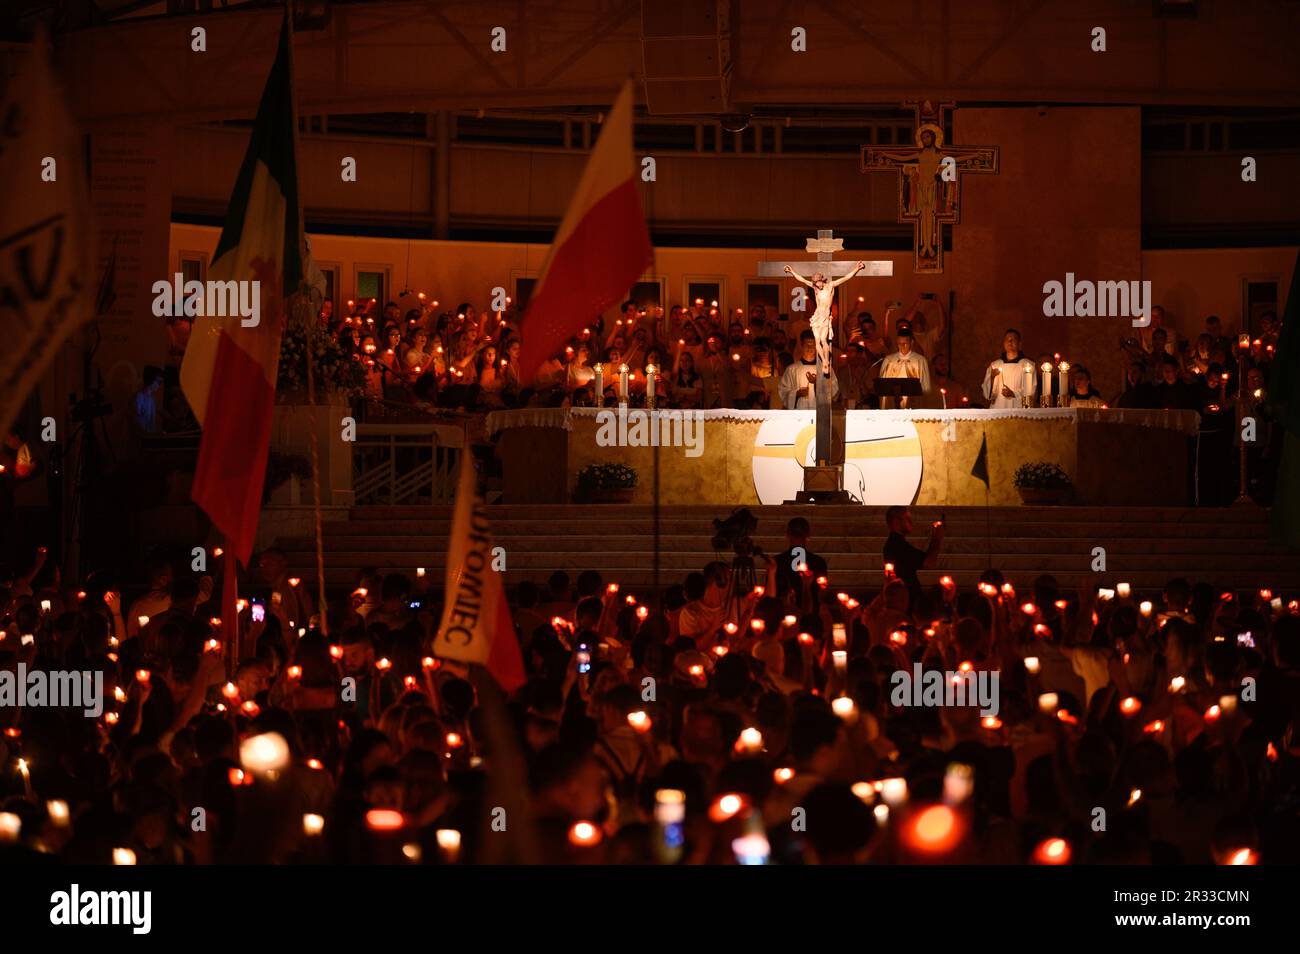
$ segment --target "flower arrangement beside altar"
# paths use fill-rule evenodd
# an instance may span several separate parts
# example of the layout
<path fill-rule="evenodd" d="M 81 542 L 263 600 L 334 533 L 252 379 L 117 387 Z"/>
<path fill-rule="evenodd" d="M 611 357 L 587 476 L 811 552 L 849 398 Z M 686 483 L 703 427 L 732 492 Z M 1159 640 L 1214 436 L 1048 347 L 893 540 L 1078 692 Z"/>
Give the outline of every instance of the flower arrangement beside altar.
<path fill-rule="evenodd" d="M 1058 504 L 1069 495 L 1073 488 L 1073 483 L 1069 475 L 1060 465 L 1053 462 L 1040 461 L 1022 464 L 1015 472 L 1013 482 L 1023 502 L 1027 504 Z"/>
<path fill-rule="evenodd" d="M 577 475 L 576 499 L 580 502 L 617 503 L 626 503 L 631 501 L 638 479 L 637 471 L 624 464 L 613 463 L 609 464 L 591 464 L 581 469 Z"/>
<path fill-rule="evenodd" d="M 346 399 L 363 393 L 366 380 L 366 368 L 362 363 L 343 349 L 336 338 L 317 328 L 309 331 L 300 327 L 291 327 L 285 331 L 281 343 L 276 386 L 278 400 L 282 403 L 307 404 L 307 356 L 310 350 L 317 403 L 336 403 L 338 398 Z"/>

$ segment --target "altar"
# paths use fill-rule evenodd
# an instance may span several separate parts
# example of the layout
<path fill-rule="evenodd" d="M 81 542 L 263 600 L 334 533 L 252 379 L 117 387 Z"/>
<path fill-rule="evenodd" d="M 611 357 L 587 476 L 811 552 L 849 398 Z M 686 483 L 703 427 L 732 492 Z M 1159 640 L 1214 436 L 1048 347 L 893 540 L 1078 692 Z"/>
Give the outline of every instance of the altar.
<path fill-rule="evenodd" d="M 1199 418 L 1194 411 L 1092 408 L 937 409 L 849 410 L 836 415 L 833 439 L 844 447 L 844 489 L 862 505 L 982 506 L 986 501 L 985 483 L 971 474 L 982 445 L 987 445 L 988 504 L 1002 506 L 1022 504 L 1012 476 L 1022 463 L 1050 462 L 1060 465 L 1074 481 L 1073 504 L 1185 506 L 1189 501 L 1188 461 Z M 803 467 L 811 462 L 816 420 L 813 411 L 724 409 L 692 411 L 603 408 L 528 408 L 491 413 L 486 422 L 502 467 L 504 503 L 566 503 L 572 501 L 579 470 L 591 464 L 623 463 L 637 472 L 633 503 L 653 502 L 655 458 L 658 454 L 660 501 L 665 504 L 757 505 L 783 503 L 802 487 Z"/>

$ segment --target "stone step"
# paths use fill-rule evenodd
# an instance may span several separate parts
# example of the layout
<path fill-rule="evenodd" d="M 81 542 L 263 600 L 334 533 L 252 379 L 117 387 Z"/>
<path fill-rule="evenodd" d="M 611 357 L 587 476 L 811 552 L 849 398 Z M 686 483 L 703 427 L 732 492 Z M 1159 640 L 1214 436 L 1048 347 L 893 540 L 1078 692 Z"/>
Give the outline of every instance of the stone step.
<path fill-rule="evenodd" d="M 1043 572 L 1053 574 L 1063 586 L 1128 580 L 1139 591 L 1154 592 L 1175 575 L 1232 588 L 1271 587 L 1279 591 L 1300 589 L 1300 555 L 1270 545 L 1267 512 L 1255 507 L 1222 509 L 1059 507 L 977 508 L 946 508 L 949 529 L 939 570 L 922 577 L 929 582 L 946 572 L 963 585 L 973 584 L 985 567 L 997 567 L 1022 588 Z M 507 551 L 507 582 L 542 581 L 555 570 L 599 569 L 607 579 L 644 589 L 653 583 L 653 517 L 650 509 L 640 505 L 545 506 L 495 505 L 486 508 L 496 542 Z M 354 507 L 347 520 L 329 520 L 323 526 L 328 581 L 334 585 L 350 585 L 363 565 L 410 573 L 424 565 L 431 586 L 441 586 L 452 507 Z M 879 587 L 884 510 L 858 507 L 751 507 L 760 525 L 754 541 L 771 554 L 785 548 L 784 525 L 794 515 L 805 515 L 813 525 L 812 548 L 828 560 L 834 586 L 862 591 Z M 714 518 L 727 516 L 729 508 L 674 506 L 660 510 L 660 580 L 667 586 L 719 556 L 711 546 Z M 307 536 L 280 540 L 292 563 L 306 574 L 314 563 L 313 540 Z M 915 541 L 922 546 L 941 508 L 915 508 Z M 1091 572 L 1092 548 L 1105 546 L 1109 571 L 1101 575 Z"/>

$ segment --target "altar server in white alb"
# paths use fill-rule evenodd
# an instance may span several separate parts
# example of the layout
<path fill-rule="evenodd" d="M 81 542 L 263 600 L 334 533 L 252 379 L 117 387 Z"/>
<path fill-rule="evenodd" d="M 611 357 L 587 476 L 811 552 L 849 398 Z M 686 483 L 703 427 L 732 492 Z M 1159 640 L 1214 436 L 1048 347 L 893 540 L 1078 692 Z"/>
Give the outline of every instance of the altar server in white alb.
<path fill-rule="evenodd" d="M 799 335 L 800 355 L 782 374 L 778 390 L 781 403 L 786 409 L 811 410 L 817 407 L 815 390 L 817 365 L 817 348 L 815 336 L 811 330 L 806 329 Z M 832 401 L 839 393 L 838 379 L 833 369 L 830 374 L 831 396 Z"/>
<path fill-rule="evenodd" d="M 1021 352 L 1021 335 L 1016 329 L 1007 329 L 1003 339 L 1004 353 L 988 365 L 983 383 L 982 392 L 990 408 L 1016 408 L 1022 406 L 1022 398 L 1034 399 L 1037 392 L 1035 363 Z"/>
<path fill-rule="evenodd" d="M 922 392 L 921 397 L 909 399 L 908 404 L 912 407 L 925 407 L 929 405 L 932 387 L 929 364 L 925 356 L 914 350 L 914 337 L 910 325 L 900 323 L 896 332 L 896 351 L 883 358 L 878 378 L 911 378 L 919 380 Z"/>

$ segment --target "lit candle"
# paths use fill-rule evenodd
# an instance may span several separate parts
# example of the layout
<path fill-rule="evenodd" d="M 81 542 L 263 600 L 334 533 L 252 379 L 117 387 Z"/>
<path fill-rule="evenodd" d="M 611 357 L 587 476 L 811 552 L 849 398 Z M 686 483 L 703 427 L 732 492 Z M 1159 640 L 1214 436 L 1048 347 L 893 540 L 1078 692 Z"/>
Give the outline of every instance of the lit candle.
<path fill-rule="evenodd" d="M 1038 705 L 1041 712 L 1049 714 L 1056 710 L 1059 703 L 1059 697 L 1057 693 L 1041 693 L 1038 698 Z"/>
<path fill-rule="evenodd" d="M 833 650 L 832 655 L 833 663 L 836 671 L 842 674 L 847 670 L 847 652 L 843 650 Z"/>
<path fill-rule="evenodd" d="M 289 765 L 290 753 L 286 740 L 277 733 L 272 732 L 248 737 L 241 742 L 239 752 L 241 764 L 247 769 L 256 773 L 263 774 L 280 771 Z"/>
<path fill-rule="evenodd" d="M 652 727 L 652 721 L 648 714 L 642 710 L 639 710 L 628 713 L 627 718 L 628 724 L 636 731 L 640 733 L 648 732 Z"/>
<path fill-rule="evenodd" d="M 603 395 L 604 385 L 604 372 L 603 365 L 598 362 L 594 365 L 595 379 L 595 391 L 594 395 L 595 399 L 595 404 L 599 406 L 602 402 L 601 399 Z"/>
<path fill-rule="evenodd" d="M 1033 859 L 1037 864 L 1052 865 L 1063 865 L 1069 862 L 1071 855 L 1070 843 L 1061 838 L 1050 838 L 1039 843 L 1033 853 Z"/>
<path fill-rule="evenodd" d="M 48 800 L 46 804 L 47 813 L 52 823 L 58 827 L 65 827 L 69 824 L 70 817 L 69 806 L 65 800 Z"/>
<path fill-rule="evenodd" d="M 832 708 L 836 715 L 840 717 L 845 722 L 850 724 L 856 721 L 857 716 L 856 707 L 852 699 L 847 696 L 842 696 L 835 698 L 832 702 Z"/>
<path fill-rule="evenodd" d="M 766 865 L 770 854 L 770 844 L 766 836 L 760 833 L 754 833 L 734 839 L 731 844 L 733 852 L 738 863 L 742 865 Z"/>
<path fill-rule="evenodd" d="M 22 777 L 26 796 L 30 799 L 33 795 L 30 777 L 30 771 L 28 763 L 24 757 L 17 760 L 17 766 Z"/>
<path fill-rule="evenodd" d="M 21 830 L 21 816 L 11 812 L 0 812 L 0 842 L 12 842 L 17 841 Z"/>
<path fill-rule="evenodd" d="M 629 398 L 629 370 L 627 364 L 621 364 L 619 370 L 620 401 L 626 403 Z"/>
<path fill-rule="evenodd" d="M 1142 601 L 1139 605 L 1139 610 L 1141 615 L 1148 618 L 1152 615 L 1153 609 L 1153 603 L 1150 601 Z"/>
<path fill-rule="evenodd" d="M 134 866 L 137 862 L 135 853 L 132 849 L 119 847 L 112 849 L 112 862 L 114 866 Z"/>
<path fill-rule="evenodd" d="M 1040 367 L 1042 374 L 1040 395 L 1042 406 L 1051 406 L 1051 380 L 1052 364 L 1045 360 Z M 1063 401 L 1066 393 L 1062 391 L 1059 400 Z"/>
<path fill-rule="evenodd" d="M 325 825 L 325 820 L 322 815 L 313 813 L 307 813 L 302 816 L 303 831 L 305 835 L 312 837 L 320 835 Z"/>
<path fill-rule="evenodd" d="M 572 826 L 569 833 L 569 842 L 576 847 L 591 847 L 599 843 L 602 839 L 601 831 L 597 826 L 587 821 L 579 821 Z"/>
<path fill-rule="evenodd" d="M 461 844 L 461 833 L 455 829 L 444 828 L 436 830 L 436 840 L 445 862 L 453 865 L 458 860 Z"/>
<path fill-rule="evenodd" d="M 846 625 L 842 623 L 834 623 L 832 627 L 832 642 L 834 650 L 845 650 L 847 647 L 847 634 Z"/>
<path fill-rule="evenodd" d="M 942 401 L 942 408 L 946 411 L 946 388 L 940 388 L 941 397 Z"/>
<path fill-rule="evenodd" d="M 1069 374 L 1071 366 L 1067 360 L 1062 360 L 1058 363 L 1059 379 L 1059 402 L 1062 407 L 1066 402 L 1066 396 L 1071 394 L 1072 390 L 1070 385 Z"/>
<path fill-rule="evenodd" d="M 1128 599 L 1131 594 L 1131 585 L 1126 582 L 1121 582 L 1116 584 L 1115 591 L 1117 596 L 1121 599 Z"/>
<path fill-rule="evenodd" d="M 740 734 L 735 746 L 738 752 L 749 754 L 756 754 L 762 751 L 764 740 L 762 734 L 756 727 L 746 727 Z"/>
<path fill-rule="evenodd" d="M 1034 367 L 1032 362 L 1025 361 L 1022 368 L 1024 376 L 1024 394 L 1022 398 L 1022 405 L 1028 406 L 1033 396 L 1034 390 Z"/>
<path fill-rule="evenodd" d="M 656 382 L 657 370 L 654 364 L 648 364 L 645 369 L 647 384 L 647 402 L 651 404 L 654 402 L 656 394 Z"/>
<path fill-rule="evenodd" d="M 899 777 L 884 779 L 879 789 L 883 802 L 893 810 L 907 803 L 909 791 L 906 779 Z"/>

